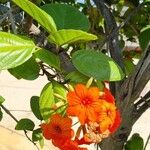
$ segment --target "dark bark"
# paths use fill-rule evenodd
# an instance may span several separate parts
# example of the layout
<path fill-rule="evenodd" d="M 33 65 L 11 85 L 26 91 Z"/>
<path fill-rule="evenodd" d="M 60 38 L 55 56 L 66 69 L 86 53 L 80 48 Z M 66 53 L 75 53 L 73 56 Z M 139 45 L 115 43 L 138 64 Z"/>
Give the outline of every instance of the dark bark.
<path fill-rule="evenodd" d="M 122 118 L 122 122 L 117 132 L 110 137 L 102 141 L 99 145 L 101 149 L 102 150 L 123 150 L 124 143 L 125 143 L 129 135 L 132 130 L 132 127 L 137 120 L 150 106 L 150 102 L 149 97 L 141 100 L 139 100 L 139 102 L 143 100 L 144 101 L 143 105 L 141 105 L 139 109 L 136 104 L 134 106 L 134 103 L 140 95 L 145 86 L 149 80 L 150 78 L 150 47 L 148 47 L 143 54 L 142 58 L 141 59 L 137 65 L 135 69 L 129 77 L 120 82 L 115 83 L 111 84 L 111 88 L 115 97 L 116 98 L 118 107 L 120 110 Z M 105 20 L 106 24 L 106 32 L 111 34 L 106 37 L 106 40 L 103 42 L 108 42 L 110 53 L 112 58 L 117 62 L 120 67 L 124 70 L 121 51 L 119 47 L 118 34 L 118 30 L 126 24 L 135 13 L 136 12 L 144 5 L 142 4 L 141 4 L 136 8 L 135 9 L 121 25 L 117 27 L 116 22 L 112 13 L 106 3 L 105 0 L 93 0 L 103 16 Z"/>
<path fill-rule="evenodd" d="M 108 33 L 108 35 L 114 31 L 117 27 L 117 25 L 115 19 L 108 6 L 107 5 L 104 0 L 94 0 L 95 3 L 97 7 L 100 11 L 104 18 L 106 23 L 106 33 Z M 108 39 L 108 41 L 104 41 L 108 43 L 109 48 L 111 56 L 117 63 L 122 69 L 123 71 L 124 69 L 124 67 L 122 54 L 121 50 L 119 46 L 118 33 L 118 32 L 117 30 L 114 34 L 113 32 L 113 37 L 110 36 Z M 117 82 L 115 83 L 111 83 L 110 85 L 110 89 L 113 95 L 118 99 L 118 89 L 120 88 L 121 82 Z"/>

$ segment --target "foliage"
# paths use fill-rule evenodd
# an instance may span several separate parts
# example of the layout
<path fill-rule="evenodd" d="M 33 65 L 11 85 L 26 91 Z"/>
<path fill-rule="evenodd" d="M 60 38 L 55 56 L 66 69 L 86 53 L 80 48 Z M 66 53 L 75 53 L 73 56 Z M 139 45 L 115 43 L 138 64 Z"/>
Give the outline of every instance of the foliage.
<path fill-rule="evenodd" d="M 17 130 L 28 130 L 32 131 L 33 130 L 35 125 L 34 124 L 32 121 L 33 120 L 27 119 L 21 119 L 17 124 L 15 128 Z"/>
<path fill-rule="evenodd" d="M 0 41 L 2 44 L 0 46 L 1 47 L 0 58 L 1 62 L 0 63 L 0 68 L 1 70 L 8 69 L 18 66 L 22 64 L 30 58 L 32 57 L 32 53 L 34 52 L 36 47 L 32 40 L 29 39 L 25 37 L 21 37 L 8 33 L 4 32 L 0 32 Z"/>
<path fill-rule="evenodd" d="M 125 146 L 125 150 L 133 150 L 134 149 L 139 150 L 143 150 L 144 146 L 144 142 L 142 138 L 141 138 L 139 134 L 135 133 L 135 135 L 134 133 L 129 141 L 128 140 Z"/>
<path fill-rule="evenodd" d="M 72 59 L 74 65 L 77 69 L 80 72 L 87 76 L 91 77 L 91 76 L 96 79 L 100 81 L 115 81 L 123 79 L 124 75 L 121 69 L 120 68 L 112 59 L 105 55 L 101 53 L 95 52 L 91 50 L 81 50 L 74 53 Z M 93 66 L 94 63 L 94 68 Z M 104 71 L 101 71 L 102 70 Z"/>
<path fill-rule="evenodd" d="M 148 92 L 143 98 L 139 98 L 142 91 L 149 80 L 150 68 L 150 52 L 149 48 L 150 40 L 149 34 L 150 30 L 149 22 L 150 18 L 150 4 L 149 0 L 140 1 L 136 0 L 126 1 L 128 0 L 97 0 L 80 2 L 73 0 L 11 0 L 0 0 L 0 71 L 6 70 L 17 79 L 34 80 L 41 76 L 47 76 L 48 82 L 41 91 L 40 96 L 32 96 L 30 102 L 31 109 L 36 118 L 41 122 L 39 128 L 35 128 L 35 123 L 26 117 L 18 121 L 4 105 L 4 98 L 0 95 L 0 121 L 3 117 L 3 111 L 10 115 L 17 123 L 15 129 L 24 131 L 27 137 L 35 146 L 37 141 L 43 147 L 45 138 L 49 140 L 53 140 L 53 144 L 63 150 L 67 150 L 68 147 L 74 149 L 85 149 L 77 146 L 83 144 L 100 143 L 101 150 L 122 150 L 124 146 L 126 150 L 138 149 L 143 150 L 143 140 L 138 134 L 134 134 L 129 141 L 126 140 L 130 133 L 133 125 L 136 121 L 149 107 L 148 103 L 150 97 Z M 72 122 L 71 117 L 78 117 L 78 128 L 73 135 Z M 116 144 L 110 137 L 110 135 L 120 141 L 120 144 Z M 136 47 L 127 46 L 129 42 L 136 43 Z M 27 135 L 27 131 L 32 132 L 32 139 Z M 52 125 L 58 128 L 53 133 Z M 83 130 L 83 137 L 79 136 Z M 109 85 L 109 90 L 105 87 Z M 129 132 L 124 133 L 124 129 Z M 60 130 L 63 134 L 58 134 Z M 73 136 L 77 137 L 73 140 Z M 66 129 L 66 134 L 63 130 Z"/>

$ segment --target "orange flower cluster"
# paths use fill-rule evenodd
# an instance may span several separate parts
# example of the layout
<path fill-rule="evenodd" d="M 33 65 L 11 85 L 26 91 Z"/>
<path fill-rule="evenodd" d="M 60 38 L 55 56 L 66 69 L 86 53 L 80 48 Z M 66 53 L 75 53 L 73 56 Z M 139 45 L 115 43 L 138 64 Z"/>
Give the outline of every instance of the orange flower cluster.
<path fill-rule="evenodd" d="M 52 116 L 49 123 L 45 123 L 41 125 L 41 128 L 43 132 L 43 135 L 46 139 L 51 140 L 52 140 L 53 145 L 61 149 L 62 150 L 87 150 L 86 148 L 82 148 L 78 147 L 78 143 L 75 141 L 71 140 L 71 139 L 74 135 L 74 133 L 72 129 L 71 130 L 72 121 L 71 119 L 67 117 L 63 117 L 59 114 L 56 114 Z"/>
<path fill-rule="evenodd" d="M 64 117 L 59 114 L 55 114 L 50 117 L 50 119 L 49 123 L 43 123 L 41 126 L 42 131 L 45 138 L 49 140 L 52 140 L 52 143 L 61 150 L 87 150 L 87 148 L 82 148 L 78 146 L 84 144 L 98 143 L 102 141 L 102 139 L 108 137 L 111 133 L 115 132 L 118 127 L 119 127 L 121 120 L 120 114 L 115 105 L 115 100 L 114 98 L 108 89 L 104 88 L 104 90 L 100 92 L 99 88 L 95 87 L 88 87 L 82 84 L 77 84 L 74 89 L 74 90 L 68 92 L 67 97 L 68 106 L 67 108 L 65 117 Z M 78 118 L 81 125 L 79 127 L 76 133 L 76 136 L 74 133 L 75 133 L 71 127 L 72 127 L 72 119 L 68 117 L 76 117 Z M 83 137 L 81 137 L 81 131 L 83 131 Z M 74 141 L 73 139 L 74 135 L 75 135 Z"/>
<path fill-rule="evenodd" d="M 70 91 L 67 96 L 68 103 L 67 114 L 69 116 L 79 117 L 78 118 L 82 126 L 86 127 L 84 131 L 84 137 L 80 140 L 76 139 L 80 144 L 89 143 L 99 143 L 102 139 L 107 137 L 116 130 L 119 126 L 121 121 L 120 114 L 115 105 L 115 100 L 109 90 L 105 88 L 103 92 L 99 92 L 101 91 L 96 87 L 92 87 L 88 88 L 85 85 L 81 84 L 77 84 L 75 87 L 74 91 Z"/>

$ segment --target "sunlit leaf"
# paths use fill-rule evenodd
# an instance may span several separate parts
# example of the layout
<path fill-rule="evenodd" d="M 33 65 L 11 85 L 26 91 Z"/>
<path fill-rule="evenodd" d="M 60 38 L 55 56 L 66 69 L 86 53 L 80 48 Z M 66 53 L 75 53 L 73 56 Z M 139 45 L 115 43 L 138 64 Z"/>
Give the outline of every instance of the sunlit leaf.
<path fill-rule="evenodd" d="M 0 32 L 0 70 L 2 70 L 16 67 L 22 64 L 30 58 L 35 49 L 35 45 L 32 40 L 29 39 L 25 37 L 21 36 L 19 36 L 4 32 Z"/>
<path fill-rule="evenodd" d="M 44 138 L 43 137 L 39 140 L 39 144 L 41 148 L 42 150 L 44 146 Z"/>
<path fill-rule="evenodd" d="M 63 85 L 60 84 L 55 81 L 52 81 L 53 87 L 54 94 L 55 93 L 61 95 L 65 100 L 66 98 L 67 90 L 65 89 Z"/>
<path fill-rule="evenodd" d="M 49 15 L 44 11 L 28 0 L 12 0 L 12 1 L 26 12 L 36 20 L 40 25 L 46 29 L 49 33 L 57 31 L 55 23 L 52 17 Z"/>
<path fill-rule="evenodd" d="M 49 39 L 50 42 L 54 43 L 59 46 L 72 43 L 81 42 L 86 42 L 94 40 L 98 39 L 97 38 L 97 36 L 80 30 L 66 29 L 62 29 L 64 30 L 60 30 L 54 33 L 50 34 Z"/>
<path fill-rule="evenodd" d="M 51 112 L 51 108 L 55 103 L 53 92 L 53 88 L 51 83 L 49 83 L 45 85 L 41 93 L 39 103 L 41 115 L 42 115 L 43 119 L 47 121 L 49 119 Z"/>

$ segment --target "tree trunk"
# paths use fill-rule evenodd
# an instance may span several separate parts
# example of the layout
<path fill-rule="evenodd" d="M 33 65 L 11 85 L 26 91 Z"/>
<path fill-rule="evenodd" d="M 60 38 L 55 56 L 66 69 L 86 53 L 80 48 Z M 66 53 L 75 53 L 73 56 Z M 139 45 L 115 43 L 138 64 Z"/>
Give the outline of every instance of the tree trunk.
<path fill-rule="evenodd" d="M 123 150 L 124 145 L 127 140 L 128 137 L 132 130 L 132 127 L 134 124 L 138 119 L 150 106 L 150 92 L 147 93 L 144 97 L 140 99 L 136 102 L 137 98 L 139 98 L 142 91 L 149 80 L 150 78 L 150 46 L 145 49 L 145 50 L 139 62 L 135 68 L 135 69 L 130 75 L 120 82 L 110 83 L 110 89 L 116 100 L 117 108 L 119 108 L 121 114 L 122 122 L 120 127 L 117 132 L 113 134 L 108 138 L 103 140 L 99 145 L 99 147 L 103 150 Z M 116 23 L 115 18 L 112 13 L 110 9 L 107 5 L 105 0 L 93 0 L 103 17 L 104 17 L 106 24 L 105 30 L 107 35 L 106 34 L 106 39 L 104 43 L 106 43 L 107 42 L 111 56 L 124 71 L 124 65 L 122 59 L 122 53 L 120 48 L 119 47 L 119 43 L 118 38 L 119 34 L 118 30 L 119 30 L 121 26 L 121 24 L 119 28 Z M 144 5 L 140 4 L 135 10 L 125 21 L 124 24 L 128 22 L 128 20 Z"/>
<path fill-rule="evenodd" d="M 123 141 L 119 142 L 120 141 L 115 141 L 115 139 L 112 139 L 110 136 L 109 138 L 104 140 L 100 145 L 101 150 L 122 150 L 124 145 L 124 142 Z"/>
<path fill-rule="evenodd" d="M 129 108 L 124 111 L 122 111 L 122 122 L 120 127 L 117 131 L 117 132 L 113 134 L 108 138 L 103 140 L 99 145 L 101 149 L 102 150 L 123 150 L 124 145 L 127 140 L 128 137 L 132 130 L 133 123 L 134 117 L 134 107 L 130 108 L 132 107 Z"/>

